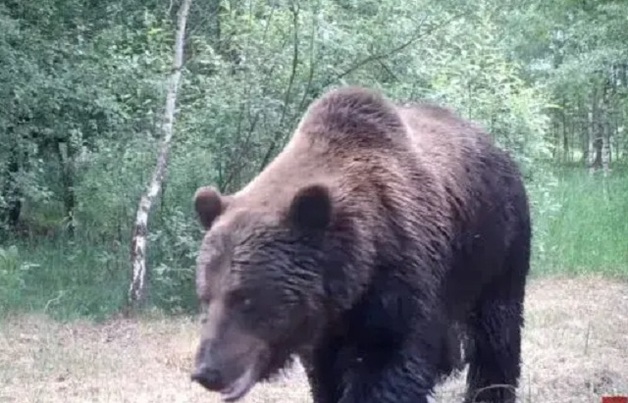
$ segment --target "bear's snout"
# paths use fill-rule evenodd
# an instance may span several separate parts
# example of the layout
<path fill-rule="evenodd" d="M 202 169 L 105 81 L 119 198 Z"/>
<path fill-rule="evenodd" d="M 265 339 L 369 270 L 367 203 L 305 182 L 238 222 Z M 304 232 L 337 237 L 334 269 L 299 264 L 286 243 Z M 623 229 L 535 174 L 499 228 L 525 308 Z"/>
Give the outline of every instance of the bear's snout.
<path fill-rule="evenodd" d="M 214 391 L 220 390 L 224 388 L 224 384 L 222 375 L 219 369 L 209 366 L 203 363 L 197 367 L 191 376 L 191 380 L 197 382 L 205 388 L 209 390 Z"/>
<path fill-rule="evenodd" d="M 191 380 L 197 382 L 208 390 L 217 391 L 224 388 L 224 372 L 217 363 L 216 358 L 211 354 L 211 346 L 207 341 L 203 341 L 197 353 L 195 368 L 191 376 Z"/>
<path fill-rule="evenodd" d="M 246 394 L 257 382 L 266 364 L 266 351 L 262 344 L 254 338 L 239 332 L 229 334 L 230 337 L 220 337 L 216 339 L 208 339 L 202 340 L 196 355 L 195 368 L 191 375 L 191 380 L 199 384 L 207 390 L 220 393 L 224 401 L 236 401 Z"/>

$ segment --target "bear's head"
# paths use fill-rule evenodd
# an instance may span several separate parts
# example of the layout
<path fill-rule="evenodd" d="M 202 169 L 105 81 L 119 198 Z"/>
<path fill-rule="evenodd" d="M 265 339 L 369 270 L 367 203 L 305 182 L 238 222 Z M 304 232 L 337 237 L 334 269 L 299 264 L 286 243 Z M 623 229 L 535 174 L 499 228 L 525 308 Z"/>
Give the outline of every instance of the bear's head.
<path fill-rule="evenodd" d="M 285 208 L 258 208 L 240 203 L 232 196 L 224 196 L 212 187 L 199 188 L 194 198 L 195 208 L 205 233 L 198 258 L 196 279 L 197 295 L 204 309 L 200 343 L 196 356 L 195 371 L 191 378 L 210 390 L 220 392 L 225 401 L 235 401 L 242 397 L 259 381 L 268 378 L 282 369 L 290 360 L 290 356 L 311 343 L 328 319 L 325 311 L 329 309 L 327 296 L 334 291 L 334 276 L 328 273 L 342 273 L 343 248 L 330 233 L 339 224 L 336 220 L 333 201 L 329 188 L 323 185 L 312 184 L 295 191 L 285 204 Z"/>

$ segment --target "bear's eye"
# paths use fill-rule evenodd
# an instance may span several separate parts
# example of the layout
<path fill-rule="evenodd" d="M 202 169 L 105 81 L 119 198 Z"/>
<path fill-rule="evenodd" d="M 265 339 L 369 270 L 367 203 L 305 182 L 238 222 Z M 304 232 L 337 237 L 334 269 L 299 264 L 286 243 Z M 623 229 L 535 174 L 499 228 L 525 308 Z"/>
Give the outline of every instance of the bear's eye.
<path fill-rule="evenodd" d="M 239 292 L 235 292 L 231 294 L 230 301 L 230 305 L 241 309 L 247 311 L 253 306 L 253 300 L 249 293 L 244 292 L 240 290 Z"/>

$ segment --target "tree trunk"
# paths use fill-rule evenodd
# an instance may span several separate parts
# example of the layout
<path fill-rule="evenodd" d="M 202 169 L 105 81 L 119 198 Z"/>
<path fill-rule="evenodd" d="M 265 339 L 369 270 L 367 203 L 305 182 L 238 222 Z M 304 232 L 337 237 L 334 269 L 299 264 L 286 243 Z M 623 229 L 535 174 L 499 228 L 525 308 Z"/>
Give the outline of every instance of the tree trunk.
<path fill-rule="evenodd" d="M 610 169 L 610 132 L 611 128 L 609 123 L 609 125 L 602 125 L 601 130 L 602 131 L 601 135 L 602 139 L 601 143 L 601 162 L 603 173 L 605 177 L 609 175 Z"/>
<path fill-rule="evenodd" d="M 594 116 L 593 112 L 594 106 L 592 104 L 591 108 L 588 112 L 588 125 L 587 129 L 588 133 L 588 140 L 587 165 L 591 174 L 595 172 L 595 162 L 596 158 L 595 145 L 595 127 Z"/>
<path fill-rule="evenodd" d="M 623 137 L 624 128 L 620 122 L 622 120 L 618 120 L 615 127 L 615 135 L 614 133 L 615 141 L 615 156 L 616 160 L 620 160 L 625 154 L 623 149 L 625 144 L 627 143 Z M 621 114 L 619 118 L 621 119 Z"/>
<path fill-rule="evenodd" d="M 6 175 L 2 191 L 2 196 L 5 200 L 5 206 L 0 205 L 0 227 L 6 225 L 8 230 L 15 230 L 17 227 L 22 207 L 21 196 L 22 198 L 21 189 L 17 177 L 20 171 L 19 150 L 17 144 L 11 144 L 8 159 Z"/>
<path fill-rule="evenodd" d="M 580 144 L 582 152 L 581 163 L 582 161 L 583 166 L 588 167 L 589 155 L 589 120 L 592 118 L 589 114 L 587 105 L 579 101 L 578 114 L 577 112 L 578 120 L 574 119 L 573 130 L 576 131 L 576 126 L 580 137 Z"/>
<path fill-rule="evenodd" d="M 621 148 L 620 138 L 621 134 L 620 129 L 620 119 L 621 115 L 619 111 L 615 116 L 611 137 L 612 136 L 611 146 L 614 150 L 614 154 L 612 158 L 618 161 L 621 159 L 621 151 L 620 146 Z"/>
<path fill-rule="evenodd" d="M 567 115 L 566 109 L 565 102 L 563 102 L 562 117 L 562 131 L 563 153 L 563 163 L 570 162 L 569 146 L 567 126 L 567 119 L 566 115 Z"/>
<path fill-rule="evenodd" d="M 74 238 L 75 228 L 74 212 L 76 203 L 76 199 L 74 191 L 74 181 L 75 175 L 74 164 L 75 152 L 70 138 L 66 141 L 57 141 L 56 150 L 60 165 L 61 165 L 61 182 L 63 187 L 62 192 L 65 220 L 67 220 L 66 233 L 70 238 Z M 64 151 L 63 145 L 65 145 L 65 149 Z"/>
<path fill-rule="evenodd" d="M 175 119 L 175 111 L 176 101 L 183 63 L 183 58 L 186 24 L 187 18 L 192 0 L 183 0 L 179 10 L 176 35 L 174 47 L 174 59 L 169 84 L 163 121 L 161 127 L 163 139 L 160 149 L 156 167 L 146 192 L 141 198 L 137 212 L 133 232 L 131 249 L 132 279 L 129 290 L 129 301 L 132 306 L 136 306 L 145 299 L 146 257 L 148 218 L 150 210 L 155 198 L 159 194 L 166 173 L 173 134 L 173 127 Z"/>

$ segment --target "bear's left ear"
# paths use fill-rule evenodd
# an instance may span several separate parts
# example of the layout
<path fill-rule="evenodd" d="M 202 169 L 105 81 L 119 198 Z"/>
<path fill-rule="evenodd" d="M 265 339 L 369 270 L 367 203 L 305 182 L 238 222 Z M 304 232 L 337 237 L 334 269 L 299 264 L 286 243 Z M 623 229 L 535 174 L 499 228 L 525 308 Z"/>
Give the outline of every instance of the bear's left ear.
<path fill-rule="evenodd" d="M 315 185 L 310 185 L 300 189 L 293 198 L 289 210 L 288 215 L 291 225 L 297 228 L 305 230 L 323 230 L 331 223 L 333 204 L 328 188 L 323 185 Z"/>
<path fill-rule="evenodd" d="M 212 224 L 217 217 L 224 212 L 227 205 L 227 201 L 225 197 L 221 195 L 217 189 L 208 186 L 199 188 L 196 192 L 193 199 L 194 201 L 194 207 L 201 223 L 206 230 L 209 230 Z"/>

